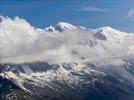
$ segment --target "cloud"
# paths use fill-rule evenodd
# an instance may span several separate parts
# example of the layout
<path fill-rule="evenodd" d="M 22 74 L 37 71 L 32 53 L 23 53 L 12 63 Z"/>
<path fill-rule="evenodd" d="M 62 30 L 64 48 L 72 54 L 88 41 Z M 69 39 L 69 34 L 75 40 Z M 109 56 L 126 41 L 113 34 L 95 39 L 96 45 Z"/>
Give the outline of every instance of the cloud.
<path fill-rule="evenodd" d="M 127 14 L 127 17 L 130 18 L 134 18 L 134 8 L 132 9 L 130 9 Z"/>
<path fill-rule="evenodd" d="M 133 45 L 134 45 L 133 38 L 131 35 L 132 39 L 126 36 L 128 35 L 122 34 L 120 37 L 120 33 L 116 35 L 112 36 L 112 33 L 108 34 L 104 32 L 104 33 L 99 32 L 99 35 L 98 33 L 99 29 L 93 31 L 85 29 L 78 28 L 78 29 L 67 30 L 62 32 L 57 30 L 54 31 L 56 32 L 48 32 L 47 33 L 45 29 L 40 29 L 36 27 L 32 26 L 24 19 L 17 17 L 14 18 L 16 19 L 12 19 L 8 17 L 2 17 L 1 15 L 0 30 L 0 40 L 1 38 L 0 45 L 0 64 L 1 62 L 10 63 L 8 62 L 15 63 L 31 62 L 38 61 L 46 61 L 46 62 L 54 64 L 59 63 L 70 63 L 79 62 L 83 63 L 88 62 L 96 62 L 101 61 L 103 64 L 103 60 L 109 58 L 110 63 L 111 62 L 110 57 L 114 58 L 114 56 L 120 56 L 124 55 L 126 56 L 129 52 L 129 55 L 133 54 L 134 49 L 133 46 L 131 47 L 129 46 Z M 101 35 L 105 35 L 107 37 L 108 41 L 101 41 L 100 39 L 96 38 L 96 32 L 101 38 Z M 121 40 L 124 39 L 125 43 L 126 46 L 124 48 L 124 42 L 115 42 Z M 110 30 L 106 28 L 103 29 L 108 31 L 112 32 Z M 107 64 L 108 60 L 104 63 Z M 115 40 L 113 41 L 111 43 L 111 40 Z M 126 39 L 122 38 L 123 37 L 125 37 L 125 38 Z"/>
<path fill-rule="evenodd" d="M 109 10 L 104 8 L 92 7 L 83 7 L 79 10 L 85 12 L 108 12 Z"/>

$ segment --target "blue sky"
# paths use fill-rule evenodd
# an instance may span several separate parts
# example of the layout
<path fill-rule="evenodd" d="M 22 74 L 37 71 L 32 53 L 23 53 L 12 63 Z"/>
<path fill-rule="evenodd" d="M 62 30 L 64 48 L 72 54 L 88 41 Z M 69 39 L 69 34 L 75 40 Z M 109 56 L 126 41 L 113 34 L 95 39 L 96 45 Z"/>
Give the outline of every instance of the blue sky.
<path fill-rule="evenodd" d="M 80 25 L 85 26 L 91 28 L 95 28 L 105 26 L 110 26 L 117 29 L 128 32 L 134 32 L 134 0 L 0 0 L 1 15 L 4 16 L 8 16 L 12 18 L 15 18 L 13 17 L 18 16 L 25 19 L 26 20 L 31 24 L 36 27 L 43 28 L 52 24 L 53 25 L 60 21 L 63 21 L 71 23 L 75 25 Z"/>

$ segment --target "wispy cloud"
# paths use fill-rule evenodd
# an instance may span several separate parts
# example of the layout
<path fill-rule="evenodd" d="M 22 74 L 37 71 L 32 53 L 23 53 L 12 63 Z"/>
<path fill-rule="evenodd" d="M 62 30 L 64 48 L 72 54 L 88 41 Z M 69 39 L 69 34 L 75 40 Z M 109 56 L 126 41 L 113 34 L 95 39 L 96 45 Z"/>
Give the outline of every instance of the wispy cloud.
<path fill-rule="evenodd" d="M 91 6 L 86 6 L 88 7 L 84 7 L 80 8 L 80 11 L 87 12 L 109 12 L 109 10 L 104 8 L 93 7 Z"/>
<path fill-rule="evenodd" d="M 134 8 L 132 9 L 130 9 L 127 14 L 128 19 L 129 18 L 133 18 L 132 17 L 134 18 Z"/>

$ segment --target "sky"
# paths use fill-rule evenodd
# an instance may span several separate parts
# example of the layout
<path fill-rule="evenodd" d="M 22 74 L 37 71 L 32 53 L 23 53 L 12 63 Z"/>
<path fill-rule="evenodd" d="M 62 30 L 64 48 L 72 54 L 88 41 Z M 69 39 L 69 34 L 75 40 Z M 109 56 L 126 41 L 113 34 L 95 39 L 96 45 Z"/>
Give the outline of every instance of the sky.
<path fill-rule="evenodd" d="M 55 25 L 57 23 L 61 21 L 71 23 L 71 24 L 84 26 L 90 28 L 96 28 L 106 26 L 110 26 L 119 30 L 129 32 L 134 32 L 134 0 L 0 0 L 0 15 L 3 16 L 7 16 L 13 18 L 16 16 L 20 16 L 19 17 L 24 19 L 30 23 L 32 25 L 39 28 L 43 28 L 51 25 Z"/>

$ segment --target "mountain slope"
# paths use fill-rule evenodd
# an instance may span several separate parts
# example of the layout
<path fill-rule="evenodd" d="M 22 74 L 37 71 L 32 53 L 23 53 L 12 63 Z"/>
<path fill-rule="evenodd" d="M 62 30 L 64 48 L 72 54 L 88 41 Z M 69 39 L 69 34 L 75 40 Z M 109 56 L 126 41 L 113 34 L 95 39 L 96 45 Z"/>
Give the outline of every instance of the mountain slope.
<path fill-rule="evenodd" d="M 91 29 L 80 26 L 75 26 L 71 24 L 64 22 L 60 22 L 53 26 L 47 27 L 43 29 L 36 28 L 32 26 L 27 22 L 24 19 L 16 18 L 14 20 L 10 18 L 1 17 L 0 28 L 1 31 L 0 36 L 0 51 L 0 76 L 7 80 L 1 80 L 6 82 L 8 80 L 17 87 L 18 91 L 23 91 L 23 94 L 28 95 L 27 99 L 30 98 L 32 99 L 36 97 L 39 99 L 46 98 L 46 100 L 52 99 L 59 100 L 64 98 L 66 100 L 70 100 L 74 99 L 79 100 L 85 100 L 89 99 L 96 100 L 113 100 L 128 100 L 126 99 L 132 100 L 134 96 L 134 69 L 133 71 L 134 63 L 134 34 L 119 31 L 108 26 L 96 29 Z M 30 96 L 33 95 L 33 98 Z"/>

